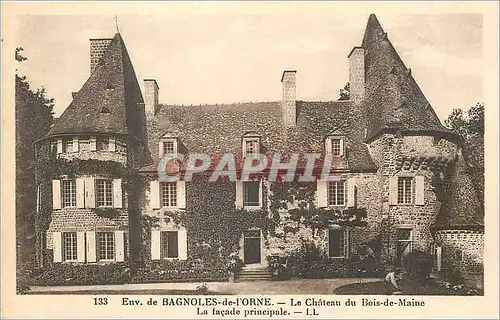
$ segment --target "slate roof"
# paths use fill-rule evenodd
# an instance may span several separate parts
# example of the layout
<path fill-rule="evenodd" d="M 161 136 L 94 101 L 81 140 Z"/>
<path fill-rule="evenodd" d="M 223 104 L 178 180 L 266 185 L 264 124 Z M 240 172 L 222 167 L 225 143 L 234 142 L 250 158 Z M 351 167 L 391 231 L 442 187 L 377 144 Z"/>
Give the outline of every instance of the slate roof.
<path fill-rule="evenodd" d="M 367 24 L 362 44 L 365 49 L 365 98 L 362 104 L 366 119 L 368 141 L 374 138 L 382 131 L 389 130 L 413 131 L 422 132 L 435 132 L 454 135 L 451 131 L 444 127 L 412 76 L 410 71 L 404 64 L 388 38 L 387 34 L 382 28 L 375 15 L 371 14 Z"/>
<path fill-rule="evenodd" d="M 241 154 L 242 138 L 245 133 L 255 132 L 261 136 L 262 148 L 261 152 L 270 155 L 277 153 L 313 153 L 324 154 L 324 138 L 334 130 L 345 136 L 345 142 L 348 166 L 351 171 L 374 171 L 376 168 L 363 141 L 362 128 L 358 126 L 360 115 L 352 101 L 319 102 L 297 101 L 297 127 L 287 128 L 283 125 L 281 103 L 276 102 L 245 103 L 220 105 L 176 106 L 162 105 L 149 128 L 149 144 L 153 155 L 158 148 L 159 138 L 165 134 L 178 137 L 181 144 L 181 153 L 206 153 L 216 158 L 225 153 L 234 153 L 237 161 Z M 142 171 L 155 171 L 158 158 L 154 158 L 155 162 L 151 165 L 143 168 Z"/>
<path fill-rule="evenodd" d="M 101 60 L 83 86 L 75 96 L 73 100 L 49 131 L 46 137 L 69 134 L 108 133 L 130 135 L 145 143 L 147 139 L 146 132 L 146 119 L 144 111 L 144 102 L 128 52 L 121 36 L 118 32 L 114 37 Z"/>
<path fill-rule="evenodd" d="M 471 179 L 468 174 L 467 169 L 467 165 L 462 155 L 460 153 L 447 181 L 445 190 L 446 192 L 446 198 L 442 203 L 439 214 L 436 220 L 435 226 L 437 229 L 470 228 L 481 228 L 484 224 L 484 212 Z"/>

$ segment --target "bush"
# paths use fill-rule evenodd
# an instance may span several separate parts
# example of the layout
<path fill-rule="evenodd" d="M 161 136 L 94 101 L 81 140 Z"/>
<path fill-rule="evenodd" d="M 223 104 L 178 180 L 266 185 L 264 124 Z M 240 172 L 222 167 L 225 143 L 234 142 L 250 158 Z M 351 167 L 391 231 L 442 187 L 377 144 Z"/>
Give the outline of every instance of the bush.
<path fill-rule="evenodd" d="M 212 259 L 206 261 L 202 261 L 198 259 L 190 259 L 186 260 L 168 260 L 154 261 L 148 266 L 140 267 L 133 273 L 131 281 L 135 283 L 158 282 L 186 282 L 209 281 L 228 281 L 228 267 L 223 261 Z"/>
<path fill-rule="evenodd" d="M 424 281 L 428 279 L 432 270 L 433 263 L 433 259 L 431 255 L 425 252 L 421 251 L 415 250 L 406 255 L 403 261 L 403 266 L 408 276 L 412 279 L 419 281 Z"/>
<path fill-rule="evenodd" d="M 34 285 L 46 285 L 50 286 L 63 285 L 85 285 L 108 284 L 123 284 L 130 281 L 130 268 L 124 263 L 102 264 L 104 265 L 96 264 L 91 265 L 58 263 L 43 269 L 39 275 L 34 277 L 33 282 Z"/>

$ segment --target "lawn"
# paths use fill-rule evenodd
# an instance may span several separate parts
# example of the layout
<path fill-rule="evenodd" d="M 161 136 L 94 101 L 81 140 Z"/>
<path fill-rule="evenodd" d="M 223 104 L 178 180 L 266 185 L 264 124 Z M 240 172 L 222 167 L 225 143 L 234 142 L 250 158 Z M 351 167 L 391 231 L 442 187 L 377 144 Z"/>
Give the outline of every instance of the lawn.
<path fill-rule="evenodd" d="M 403 295 L 465 295 L 453 290 L 439 285 L 432 281 L 429 281 L 425 283 L 420 283 L 404 280 L 399 282 Z M 349 284 L 339 287 L 334 290 L 334 294 L 347 295 L 386 295 L 391 294 L 388 290 L 387 282 L 382 281 L 378 281 L 374 282 L 356 283 Z"/>
<path fill-rule="evenodd" d="M 66 295 L 70 294 L 75 295 L 134 295 L 219 295 L 220 293 L 208 291 L 206 292 L 198 290 L 176 290 L 156 289 L 142 290 L 126 290 L 122 291 L 112 290 L 86 290 L 64 291 L 55 291 L 33 292 L 29 291 L 23 294 L 34 295 L 40 294 L 45 295 Z"/>

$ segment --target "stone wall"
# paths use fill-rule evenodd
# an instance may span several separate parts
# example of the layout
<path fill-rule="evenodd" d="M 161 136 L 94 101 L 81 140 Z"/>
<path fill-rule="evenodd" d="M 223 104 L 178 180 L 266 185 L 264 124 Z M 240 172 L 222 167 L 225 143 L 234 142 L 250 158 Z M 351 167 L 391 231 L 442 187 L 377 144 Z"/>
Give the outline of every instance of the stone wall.
<path fill-rule="evenodd" d="M 355 47 L 352 51 L 349 56 L 349 73 L 350 95 L 350 99 L 356 102 L 360 102 L 364 99 L 365 89 L 365 49 L 361 47 Z"/>
<path fill-rule="evenodd" d="M 447 270 L 454 268 L 458 269 L 466 279 L 476 285 L 482 285 L 482 278 L 477 276 L 484 273 L 483 261 L 484 253 L 484 231 L 462 230 L 441 230 L 436 232 L 436 241 L 442 245 L 442 269 Z"/>
<path fill-rule="evenodd" d="M 102 38 L 100 39 L 90 39 L 90 72 L 92 73 L 99 61 L 103 56 L 108 47 L 112 40 L 112 38 Z"/>

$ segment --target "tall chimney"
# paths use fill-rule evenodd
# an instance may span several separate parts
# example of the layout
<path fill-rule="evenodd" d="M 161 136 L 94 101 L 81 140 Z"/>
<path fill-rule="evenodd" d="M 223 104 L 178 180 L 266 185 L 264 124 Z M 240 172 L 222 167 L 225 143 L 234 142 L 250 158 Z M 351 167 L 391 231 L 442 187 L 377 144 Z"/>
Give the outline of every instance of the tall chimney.
<path fill-rule="evenodd" d="M 282 109 L 283 119 L 285 127 L 294 127 L 296 124 L 296 70 L 284 70 L 281 80 L 282 84 Z"/>
<path fill-rule="evenodd" d="M 156 113 L 159 102 L 159 88 L 157 83 L 155 79 L 144 79 L 144 94 L 145 110 L 147 118 L 153 117 Z"/>
<path fill-rule="evenodd" d="M 97 65 L 98 65 L 99 61 L 103 56 L 109 45 L 113 39 L 111 38 L 97 38 L 95 39 L 90 39 L 90 73 L 92 73 Z"/>
<path fill-rule="evenodd" d="M 350 99 L 356 102 L 360 102 L 364 99 L 365 91 L 365 51 L 364 47 L 354 47 L 348 56 L 349 62 L 349 73 L 350 95 Z"/>

